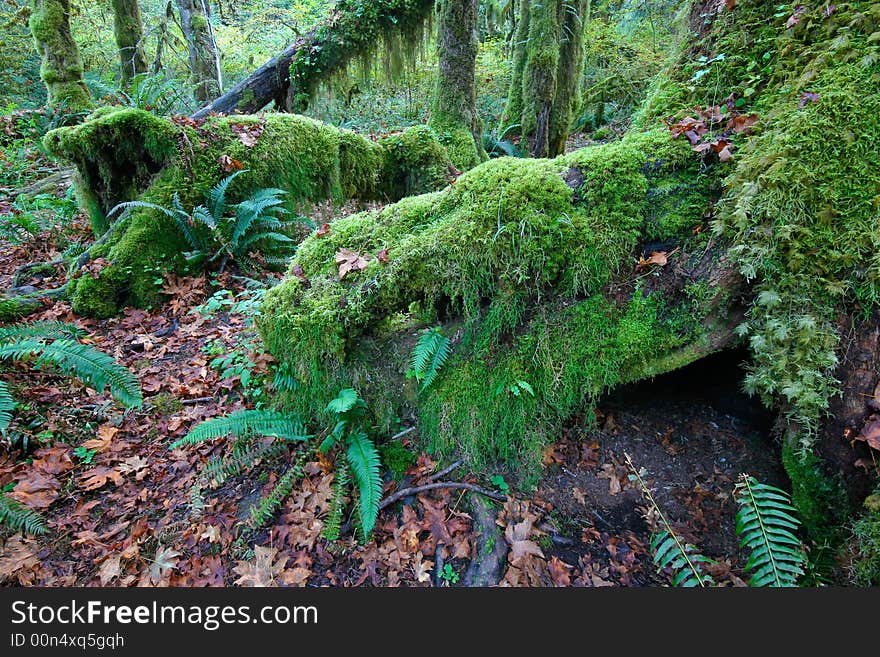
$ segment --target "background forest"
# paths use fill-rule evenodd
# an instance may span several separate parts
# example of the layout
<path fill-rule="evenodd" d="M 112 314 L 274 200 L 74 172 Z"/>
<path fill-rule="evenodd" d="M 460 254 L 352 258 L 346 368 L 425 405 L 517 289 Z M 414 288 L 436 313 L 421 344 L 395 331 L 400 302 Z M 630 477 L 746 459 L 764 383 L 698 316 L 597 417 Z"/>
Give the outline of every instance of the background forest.
<path fill-rule="evenodd" d="M 306 0 L 300 1 L 0 0 L 0 287 L 0 581 L 10 585 L 225 586 L 807 586 L 880 584 L 880 382 L 880 259 L 880 156 L 873 145 L 880 126 L 880 7 L 875 3 L 773 3 L 754 0 Z"/>

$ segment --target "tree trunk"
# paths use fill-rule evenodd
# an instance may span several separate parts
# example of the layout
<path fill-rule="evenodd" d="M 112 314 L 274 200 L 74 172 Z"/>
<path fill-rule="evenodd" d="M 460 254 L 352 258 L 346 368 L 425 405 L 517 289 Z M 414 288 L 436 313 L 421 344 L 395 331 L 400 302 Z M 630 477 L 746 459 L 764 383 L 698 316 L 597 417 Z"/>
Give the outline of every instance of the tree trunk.
<path fill-rule="evenodd" d="M 473 167 L 486 157 L 482 145 L 482 130 L 476 107 L 475 65 L 479 45 L 477 31 L 478 0 L 441 0 L 438 4 L 437 50 L 438 58 L 438 71 L 429 125 L 445 138 L 452 162 L 460 169 L 465 170 Z"/>
<path fill-rule="evenodd" d="M 506 110 L 502 119 L 502 131 L 520 135 L 529 152 L 535 157 L 552 157 L 563 152 L 572 120 L 579 102 L 579 87 L 583 58 L 583 18 L 590 12 L 590 0 L 569 2 L 562 0 L 521 0 L 520 17 L 513 59 L 513 75 Z"/>
<path fill-rule="evenodd" d="M 325 22 L 311 30 L 221 97 L 194 113 L 193 118 L 201 118 L 211 113 L 254 113 L 274 101 L 278 110 L 304 112 L 319 83 L 346 67 L 353 60 L 375 54 L 383 42 L 383 36 L 400 33 L 405 41 L 417 41 L 435 6 L 433 0 L 341 0 Z"/>
<path fill-rule="evenodd" d="M 72 37 L 69 21 L 70 11 L 70 0 L 34 0 L 30 20 L 30 26 L 35 42 L 36 48 L 42 59 L 41 76 L 47 90 L 48 104 L 72 112 L 77 112 L 91 108 L 91 96 L 82 79 L 83 67 L 78 48 Z"/>
<path fill-rule="evenodd" d="M 210 8 L 207 0 L 177 0 L 182 30 L 188 46 L 190 67 L 195 98 L 201 102 L 210 102 L 222 93 L 222 76 L 220 66 L 219 55 L 210 21 Z"/>
<path fill-rule="evenodd" d="M 124 87 L 134 77 L 147 72 L 147 63 L 143 47 L 143 28 L 138 0 L 113 0 L 114 24 L 114 33 L 120 60 L 121 81 Z"/>

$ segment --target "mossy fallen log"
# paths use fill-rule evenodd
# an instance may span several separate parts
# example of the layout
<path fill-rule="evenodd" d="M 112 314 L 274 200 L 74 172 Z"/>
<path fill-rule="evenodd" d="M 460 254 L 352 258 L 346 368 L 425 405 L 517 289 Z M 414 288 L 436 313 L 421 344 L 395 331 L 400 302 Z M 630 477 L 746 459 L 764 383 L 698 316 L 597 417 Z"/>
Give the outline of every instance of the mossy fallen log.
<path fill-rule="evenodd" d="M 305 276 L 291 277 L 269 293 L 257 322 L 268 349 L 295 372 L 300 387 L 287 403 L 306 416 L 321 415 L 328 391 L 355 386 L 373 409 L 379 431 L 390 431 L 397 418 L 417 416 L 423 436 L 435 450 L 464 453 L 478 466 L 494 461 L 516 461 L 521 472 L 537 473 L 542 447 L 571 414 L 586 407 L 610 386 L 672 370 L 730 343 L 741 314 L 737 307 L 741 279 L 724 261 L 724 248 L 697 231 L 718 190 L 716 178 L 686 144 L 673 141 L 664 129 L 549 160 L 500 159 L 487 162 L 459 177 L 454 185 L 440 192 L 405 199 L 378 212 L 366 212 L 334 221 L 330 235 L 306 239 L 293 262 Z M 453 343 L 453 355 L 427 392 L 406 378 L 412 347 L 422 328 L 439 325 Z M 647 264 L 635 269 L 648 243 L 678 249 L 665 268 Z M 340 276 L 334 256 L 343 249 L 371 257 L 365 269 Z"/>
<path fill-rule="evenodd" d="M 230 185 L 229 200 L 258 188 L 275 187 L 285 190 L 289 211 L 303 214 L 313 202 L 328 200 L 339 202 L 349 199 L 391 199 L 441 188 L 457 173 L 433 130 L 421 125 L 377 142 L 299 115 L 277 114 L 209 118 L 203 121 L 168 120 L 134 109 L 98 110 L 83 124 L 50 132 L 43 141 L 50 152 L 77 165 L 76 190 L 81 205 L 88 210 L 95 234 L 102 235 L 110 228 L 109 212 L 119 203 L 138 200 L 168 207 L 176 194 L 186 209 L 203 202 L 210 188 L 237 168 L 248 170 Z M 76 313 L 100 317 L 114 314 L 122 304 L 146 305 L 158 299 L 159 290 L 156 281 L 162 272 L 185 268 L 183 253 L 188 247 L 172 220 L 155 210 L 137 208 L 124 219 L 125 225 L 91 252 L 91 259 L 106 263 L 103 269 L 95 266 L 72 282 L 71 299 Z"/>

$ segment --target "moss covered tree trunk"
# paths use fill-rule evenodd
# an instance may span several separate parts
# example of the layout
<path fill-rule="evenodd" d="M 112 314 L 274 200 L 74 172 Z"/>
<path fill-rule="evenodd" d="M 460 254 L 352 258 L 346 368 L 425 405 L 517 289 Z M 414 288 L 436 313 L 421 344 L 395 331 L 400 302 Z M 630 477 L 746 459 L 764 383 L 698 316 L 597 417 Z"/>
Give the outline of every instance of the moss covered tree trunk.
<path fill-rule="evenodd" d="M 132 78 L 147 72 L 147 63 L 143 46 L 143 28 L 138 0 L 113 0 L 112 4 L 114 16 L 114 34 L 119 54 L 121 78 L 123 85 L 127 84 Z"/>
<path fill-rule="evenodd" d="M 222 78 L 219 55 L 210 21 L 210 8 L 207 0 L 176 0 L 180 15 L 181 25 L 188 47 L 190 68 L 195 98 L 201 102 L 208 102 L 218 97 L 222 92 Z"/>
<path fill-rule="evenodd" d="M 320 82 L 341 71 L 353 61 L 373 56 L 383 48 L 387 50 L 393 47 L 413 47 L 418 44 L 434 10 L 434 0 L 339 0 L 328 18 L 215 101 L 196 112 L 193 117 L 200 118 L 212 113 L 255 112 L 274 102 L 277 109 L 294 112 L 304 112 Z"/>
<path fill-rule="evenodd" d="M 481 124 L 476 109 L 475 67 L 479 44 L 477 30 L 478 0 L 441 0 L 438 4 L 437 48 L 438 60 L 438 71 L 429 125 L 446 139 L 452 161 L 460 169 L 465 170 L 473 167 L 486 157 L 482 144 Z"/>
<path fill-rule="evenodd" d="M 563 152 L 573 116 L 579 103 L 579 83 L 583 61 L 583 19 L 589 12 L 590 0 L 522 0 L 513 61 L 513 75 L 502 130 L 510 134 L 519 134 L 533 157 L 552 157 Z"/>
<path fill-rule="evenodd" d="M 30 27 L 34 37 L 36 48 L 42 59 L 40 75 L 46 87 L 49 104 L 74 112 L 91 108 L 91 99 L 90 94 L 83 81 L 83 66 L 77 45 L 73 39 L 69 22 L 70 12 L 70 0 L 33 0 L 30 21 Z"/>

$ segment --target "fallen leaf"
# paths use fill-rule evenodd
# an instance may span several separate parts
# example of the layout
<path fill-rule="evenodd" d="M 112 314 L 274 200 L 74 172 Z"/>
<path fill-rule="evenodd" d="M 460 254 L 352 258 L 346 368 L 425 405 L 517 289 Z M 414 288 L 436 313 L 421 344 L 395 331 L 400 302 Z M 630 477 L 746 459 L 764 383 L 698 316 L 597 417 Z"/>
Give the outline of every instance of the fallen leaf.
<path fill-rule="evenodd" d="M 166 574 L 177 566 L 178 558 L 181 553 L 171 548 L 162 547 L 157 551 L 149 570 L 150 577 L 154 583 L 160 582 Z"/>
<path fill-rule="evenodd" d="M 359 271 L 365 269 L 368 265 L 370 255 L 365 256 L 345 248 L 342 248 L 336 253 L 335 260 L 339 267 L 339 272 L 338 276 L 341 281 L 350 271 Z"/>
<path fill-rule="evenodd" d="M 329 223 L 323 223 L 315 232 L 316 237 L 322 237 L 328 235 L 331 231 L 331 227 Z"/>
<path fill-rule="evenodd" d="M 389 251 L 387 248 L 381 250 L 377 252 L 376 257 L 379 262 L 386 264 L 390 261 L 389 256 Z"/>
<path fill-rule="evenodd" d="M 233 570 L 240 576 L 234 583 L 244 587 L 268 587 L 277 586 L 277 579 L 282 575 L 287 559 L 286 555 L 276 561 L 278 550 L 274 548 L 261 546 L 254 546 L 254 561 L 239 561 Z"/>
<path fill-rule="evenodd" d="M 819 101 L 819 95 L 814 92 L 806 91 L 801 94 L 800 99 L 798 105 L 799 110 L 803 109 L 808 103 L 815 103 Z"/>
<path fill-rule="evenodd" d="M 219 161 L 221 167 L 225 172 L 229 173 L 243 169 L 244 167 L 243 163 L 238 160 L 231 157 L 228 155 L 224 154 L 220 156 Z"/>
<path fill-rule="evenodd" d="M 110 445 L 116 434 L 119 433 L 119 429 L 109 424 L 103 424 L 97 428 L 97 437 L 83 442 L 82 446 L 90 450 L 94 450 L 97 454 L 105 451 Z"/>
<path fill-rule="evenodd" d="M 109 481 L 111 481 L 118 486 L 123 480 L 122 474 L 117 470 L 113 468 L 103 466 L 99 466 L 84 473 L 80 478 L 80 485 L 85 490 L 94 490 L 103 487 Z"/>
<path fill-rule="evenodd" d="M 8 539 L 0 552 L 0 581 L 3 581 L 23 571 L 32 569 L 39 565 L 40 561 L 36 556 L 38 545 L 35 540 L 25 538 L 19 535 L 14 535 Z"/>
<path fill-rule="evenodd" d="M 874 419 L 866 424 L 856 438 L 856 440 L 864 441 L 871 447 L 876 450 L 880 450 L 880 419 Z"/>
<path fill-rule="evenodd" d="M 292 267 L 291 272 L 296 278 L 306 285 L 311 284 L 308 278 L 305 274 L 303 269 L 301 265 L 297 264 Z"/>
<path fill-rule="evenodd" d="M 32 468 L 25 478 L 18 482 L 10 495 L 14 499 L 33 509 L 40 510 L 46 509 L 59 497 L 60 483 L 58 479 L 53 476 Z"/>
<path fill-rule="evenodd" d="M 216 526 L 212 525 L 208 525 L 204 532 L 200 536 L 200 540 L 207 539 L 211 543 L 216 543 L 220 541 L 221 537 L 220 529 Z"/>
<path fill-rule="evenodd" d="M 115 552 L 103 561 L 99 569 L 99 577 L 102 586 L 105 586 L 114 579 L 120 575 L 121 571 L 121 555 Z"/>

